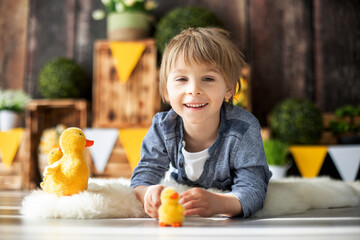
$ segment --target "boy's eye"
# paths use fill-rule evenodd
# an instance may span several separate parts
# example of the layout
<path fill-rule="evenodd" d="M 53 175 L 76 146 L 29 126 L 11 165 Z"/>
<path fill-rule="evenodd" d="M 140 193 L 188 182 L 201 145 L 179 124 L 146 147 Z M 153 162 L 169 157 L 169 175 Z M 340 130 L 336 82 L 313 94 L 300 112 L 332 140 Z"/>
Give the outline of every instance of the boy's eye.
<path fill-rule="evenodd" d="M 209 82 L 210 81 L 214 81 L 214 78 L 209 77 L 205 77 L 204 79 L 203 77 L 203 81 Z"/>
<path fill-rule="evenodd" d="M 176 78 L 176 81 L 186 81 L 188 79 L 184 78 Z"/>

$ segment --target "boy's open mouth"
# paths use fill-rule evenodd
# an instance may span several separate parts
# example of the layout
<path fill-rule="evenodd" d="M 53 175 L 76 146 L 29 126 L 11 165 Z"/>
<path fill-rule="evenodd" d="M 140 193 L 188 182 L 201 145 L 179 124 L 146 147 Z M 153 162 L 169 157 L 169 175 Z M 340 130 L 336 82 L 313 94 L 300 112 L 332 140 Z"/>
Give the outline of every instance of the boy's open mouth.
<path fill-rule="evenodd" d="M 200 104 L 185 104 L 183 105 L 189 108 L 201 108 L 206 106 L 207 105 L 209 104 L 207 103 L 204 103 Z"/>

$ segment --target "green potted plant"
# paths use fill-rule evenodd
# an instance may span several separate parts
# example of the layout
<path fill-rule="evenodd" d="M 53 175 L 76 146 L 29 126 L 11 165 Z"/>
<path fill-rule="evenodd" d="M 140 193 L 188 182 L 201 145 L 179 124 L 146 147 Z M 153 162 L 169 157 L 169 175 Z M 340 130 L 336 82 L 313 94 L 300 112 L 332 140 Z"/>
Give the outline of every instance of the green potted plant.
<path fill-rule="evenodd" d="M 166 45 L 172 38 L 183 30 L 190 27 L 207 27 L 211 26 L 216 27 L 223 27 L 223 25 L 217 17 L 209 10 L 201 7 L 191 6 L 181 7 L 176 8 L 163 17 L 157 25 L 155 35 L 156 43 L 159 50 L 162 53 Z"/>
<path fill-rule="evenodd" d="M 330 122 L 330 129 L 334 136 L 338 137 L 338 144 L 360 144 L 360 134 L 359 136 L 360 128 L 360 122 L 356 123 L 356 118 L 360 118 L 360 106 L 357 107 L 352 105 L 344 105 L 344 106 L 337 108 L 335 112 L 335 115 L 337 119 Z"/>
<path fill-rule="evenodd" d="M 152 10 L 156 8 L 157 4 L 154 0 L 101 0 L 106 10 L 107 14 L 107 31 L 108 39 L 114 41 L 121 41 L 141 39 L 148 37 L 150 35 L 151 23 L 152 19 L 149 14 Z M 92 17 L 96 20 L 100 20 L 104 18 L 106 14 L 103 9 L 97 9 L 92 13 Z"/>
<path fill-rule="evenodd" d="M 72 60 L 65 58 L 56 58 L 46 63 L 40 71 L 38 80 L 39 82 L 39 90 L 42 95 L 46 98 L 52 99 L 65 98 L 79 98 L 86 97 L 91 94 L 91 83 L 82 67 Z"/>
<path fill-rule="evenodd" d="M 321 111 L 310 101 L 301 99 L 287 99 L 276 105 L 273 111 L 270 120 L 270 127 L 272 136 L 290 145 L 289 149 L 302 176 L 307 177 L 314 177 L 318 175 L 327 152 L 327 147 L 319 145 L 318 144 L 323 132 L 323 120 Z"/>
<path fill-rule="evenodd" d="M 22 90 L 14 90 L 10 89 L 6 90 L 0 90 L 0 131 L 7 131 L 13 128 L 21 127 L 23 123 L 23 114 L 25 111 L 27 103 L 30 101 L 31 97 Z"/>
<path fill-rule="evenodd" d="M 270 170 L 272 173 L 272 179 L 278 179 L 282 178 L 286 176 L 286 171 L 287 171 L 289 167 L 288 150 L 289 145 L 285 143 L 280 140 L 271 138 L 263 141 L 264 148 L 267 160 Z"/>
<path fill-rule="evenodd" d="M 271 115 L 270 124 L 271 131 L 273 136 L 289 144 L 294 145 L 308 145 L 317 144 L 320 139 L 322 135 L 323 129 L 323 123 L 322 114 L 320 110 L 311 102 L 307 100 L 297 99 L 286 99 L 275 107 Z"/>

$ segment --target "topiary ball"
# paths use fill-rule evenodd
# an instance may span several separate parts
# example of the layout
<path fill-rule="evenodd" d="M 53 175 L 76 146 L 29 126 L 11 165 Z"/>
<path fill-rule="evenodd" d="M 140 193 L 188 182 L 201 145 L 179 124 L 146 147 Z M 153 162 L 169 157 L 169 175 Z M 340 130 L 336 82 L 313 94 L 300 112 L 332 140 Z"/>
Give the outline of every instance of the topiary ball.
<path fill-rule="evenodd" d="M 190 27 L 223 27 L 223 25 L 218 19 L 210 10 L 199 7 L 189 6 L 187 7 L 183 7 L 177 8 L 171 11 L 165 16 L 161 19 L 157 26 L 155 34 L 156 42 L 158 49 L 162 53 L 166 45 L 172 38 L 183 30 Z"/>
<path fill-rule="evenodd" d="M 85 72 L 82 67 L 72 60 L 65 58 L 57 58 L 50 61 L 44 65 L 39 74 L 39 90 L 42 95 L 46 98 L 77 98 L 84 97 L 89 89 L 90 84 L 87 77 Z"/>
<path fill-rule="evenodd" d="M 275 106 L 270 121 L 270 126 L 273 136 L 287 143 L 292 145 L 297 144 L 316 144 L 320 139 L 322 135 L 323 129 L 323 123 L 322 114 L 320 110 L 311 102 L 307 100 L 295 99 L 288 99 Z"/>

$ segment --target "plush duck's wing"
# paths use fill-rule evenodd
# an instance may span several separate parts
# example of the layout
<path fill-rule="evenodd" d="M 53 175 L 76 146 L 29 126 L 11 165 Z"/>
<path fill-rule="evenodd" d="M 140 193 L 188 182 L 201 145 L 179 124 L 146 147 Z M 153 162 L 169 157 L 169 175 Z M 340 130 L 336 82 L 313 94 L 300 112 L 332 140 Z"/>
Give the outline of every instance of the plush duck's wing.
<path fill-rule="evenodd" d="M 44 171 L 43 175 L 46 176 L 54 175 L 55 174 L 59 171 L 61 167 L 59 163 L 58 165 L 59 162 L 57 162 L 51 165 L 52 166 L 47 166 Z"/>

